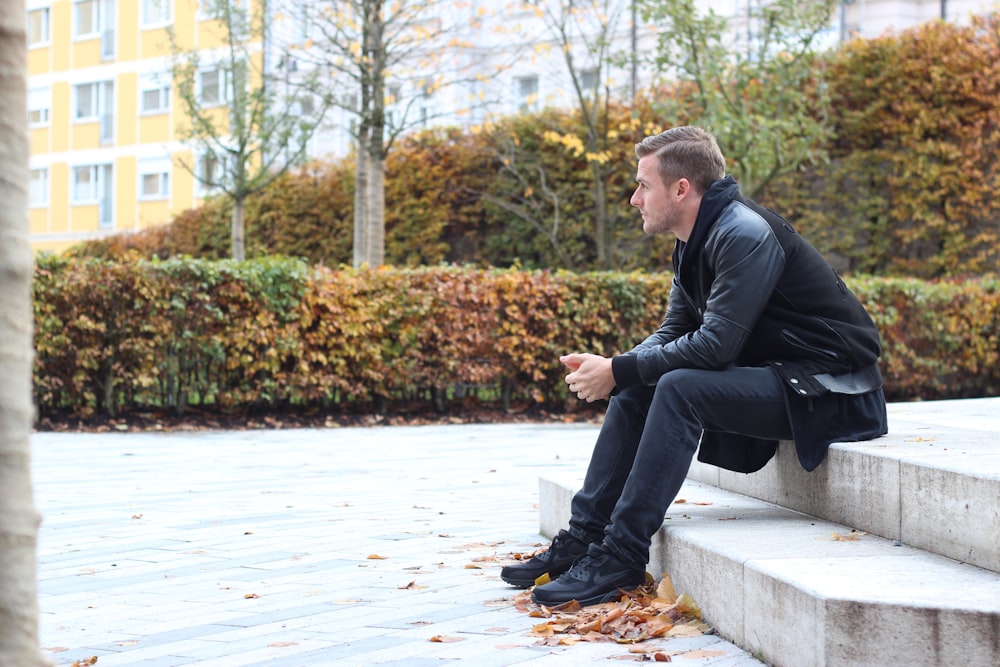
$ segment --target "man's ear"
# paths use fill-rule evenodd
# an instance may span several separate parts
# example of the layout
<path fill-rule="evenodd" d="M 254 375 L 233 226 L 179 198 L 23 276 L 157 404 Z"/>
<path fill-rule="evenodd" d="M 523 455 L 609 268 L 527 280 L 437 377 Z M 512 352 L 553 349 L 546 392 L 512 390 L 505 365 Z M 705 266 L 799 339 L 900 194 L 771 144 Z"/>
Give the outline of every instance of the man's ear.
<path fill-rule="evenodd" d="M 681 177 L 676 181 L 674 193 L 677 200 L 681 201 L 693 192 L 693 187 L 689 180 L 683 177 Z"/>

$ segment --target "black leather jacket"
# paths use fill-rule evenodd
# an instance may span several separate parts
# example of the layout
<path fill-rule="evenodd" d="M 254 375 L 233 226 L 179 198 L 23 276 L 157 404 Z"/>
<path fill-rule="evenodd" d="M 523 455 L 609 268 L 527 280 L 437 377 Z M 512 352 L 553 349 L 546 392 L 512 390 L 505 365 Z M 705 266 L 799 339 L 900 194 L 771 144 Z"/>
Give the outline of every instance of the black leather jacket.
<path fill-rule="evenodd" d="M 667 313 L 659 329 L 630 351 L 612 360 L 617 387 L 640 384 L 655 385 L 660 376 L 676 368 L 723 369 L 732 366 L 769 366 L 782 378 L 789 390 L 787 404 L 799 461 L 809 471 L 821 463 L 831 442 L 866 439 L 887 433 L 885 404 L 877 362 L 881 352 L 879 333 L 861 304 L 819 253 L 779 215 L 740 197 L 738 184 L 729 176 L 715 183 L 704 195 L 693 232 L 687 243 L 678 241 L 673 254 L 674 276 Z M 761 468 L 773 454 L 776 443 L 726 434 L 705 433 L 698 458 L 723 467 L 748 472 Z"/>

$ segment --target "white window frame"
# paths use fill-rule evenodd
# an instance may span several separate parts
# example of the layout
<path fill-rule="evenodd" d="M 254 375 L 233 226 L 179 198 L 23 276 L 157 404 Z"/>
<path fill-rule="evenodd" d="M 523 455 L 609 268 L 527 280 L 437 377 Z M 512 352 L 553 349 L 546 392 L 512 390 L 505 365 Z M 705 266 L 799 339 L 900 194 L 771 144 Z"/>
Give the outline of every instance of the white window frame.
<path fill-rule="evenodd" d="M 113 81 L 97 81 L 73 85 L 73 102 L 72 111 L 74 123 L 82 123 L 99 122 L 101 126 L 100 130 L 101 142 L 105 144 L 112 143 L 114 138 L 115 106 L 115 89 Z M 80 95 L 83 90 L 88 90 L 92 100 L 87 114 L 81 116 L 81 108 Z"/>
<path fill-rule="evenodd" d="M 101 8 L 102 9 L 100 0 L 73 0 L 73 37 L 76 39 L 88 39 L 100 37 L 102 28 Z M 91 18 L 91 29 L 87 32 L 81 32 L 81 12 L 84 6 L 90 6 L 92 15 Z"/>
<path fill-rule="evenodd" d="M 140 11 L 140 27 L 143 29 L 156 28 L 172 24 L 173 9 L 171 0 L 141 0 Z"/>
<path fill-rule="evenodd" d="M 42 168 L 35 168 L 30 170 L 29 193 L 29 207 L 34 208 L 40 208 L 47 207 L 49 203 L 49 170 L 46 166 Z"/>
<path fill-rule="evenodd" d="M 97 205 L 99 209 L 99 228 L 104 229 L 113 228 L 113 209 L 114 169 L 111 163 L 99 163 L 98 164 L 74 165 L 71 169 L 71 205 Z M 82 175 L 86 175 L 87 184 L 81 187 L 81 179 Z"/>
<path fill-rule="evenodd" d="M 40 127 L 46 127 L 50 124 L 51 104 L 51 90 L 49 87 L 33 88 L 28 91 L 28 117 L 29 127 L 33 128 Z"/>
<path fill-rule="evenodd" d="M 76 122 L 91 122 L 99 120 L 101 113 L 100 105 L 101 93 L 101 89 L 100 82 L 91 82 L 84 84 L 76 84 L 73 88 L 73 120 Z M 85 90 L 89 96 L 90 102 L 86 110 L 81 110 L 81 95 Z"/>
<path fill-rule="evenodd" d="M 224 169 L 224 158 L 220 158 L 206 154 L 202 154 L 197 157 L 195 172 L 196 178 L 196 190 L 198 196 L 205 196 L 219 192 L 221 190 L 216 186 L 210 186 L 206 184 L 202 180 L 209 165 L 209 161 L 215 158 L 215 162 L 212 166 L 212 170 L 215 181 L 221 176 Z"/>
<path fill-rule="evenodd" d="M 140 77 L 139 103 L 140 115 L 150 115 L 169 113 L 171 105 L 171 87 L 169 81 L 169 77 L 165 72 L 151 75 L 144 75 Z M 157 107 L 147 107 L 147 93 L 155 93 Z"/>
<path fill-rule="evenodd" d="M 35 48 L 49 45 L 51 42 L 51 8 L 47 6 L 42 7 L 32 8 L 28 10 L 28 23 L 27 27 L 29 48 Z M 35 38 L 33 29 L 35 25 L 32 21 L 37 18 L 39 22 L 39 35 Z"/>
<path fill-rule="evenodd" d="M 73 205 L 89 205 L 97 203 L 99 199 L 98 187 L 99 169 L 101 165 L 82 165 L 72 167 L 71 174 L 71 201 Z M 86 183 L 82 183 L 82 177 L 86 177 Z"/>
<path fill-rule="evenodd" d="M 141 159 L 138 164 L 138 198 L 142 201 L 165 200 L 169 199 L 170 193 L 170 184 L 171 162 L 170 158 Z M 156 185 L 156 190 L 152 192 L 147 192 L 146 186 L 152 183 Z"/>
<path fill-rule="evenodd" d="M 206 68 L 198 71 L 196 80 L 197 88 L 197 98 L 200 103 L 209 106 L 221 106 L 227 103 L 228 99 L 228 88 L 227 73 L 225 69 L 217 68 Z M 206 98 L 204 81 L 205 75 L 217 74 L 217 82 L 215 85 L 217 92 L 215 98 Z"/>
<path fill-rule="evenodd" d="M 539 93 L 540 85 L 538 74 L 528 74 L 515 77 L 515 88 L 516 111 L 523 113 L 534 112 L 538 110 L 540 106 L 539 101 L 540 97 Z M 533 83 L 533 91 L 525 92 L 526 86 Z"/>

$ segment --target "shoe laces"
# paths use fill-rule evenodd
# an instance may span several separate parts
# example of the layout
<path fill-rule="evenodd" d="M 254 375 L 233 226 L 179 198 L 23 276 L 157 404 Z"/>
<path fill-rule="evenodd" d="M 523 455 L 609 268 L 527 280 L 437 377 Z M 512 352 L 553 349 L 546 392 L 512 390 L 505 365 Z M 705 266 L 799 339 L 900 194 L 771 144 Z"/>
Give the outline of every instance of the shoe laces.
<path fill-rule="evenodd" d="M 589 581 L 592 571 L 601 567 L 611 556 L 610 554 L 601 554 L 597 556 L 586 554 L 579 559 L 566 573 L 565 576 L 584 582 Z"/>

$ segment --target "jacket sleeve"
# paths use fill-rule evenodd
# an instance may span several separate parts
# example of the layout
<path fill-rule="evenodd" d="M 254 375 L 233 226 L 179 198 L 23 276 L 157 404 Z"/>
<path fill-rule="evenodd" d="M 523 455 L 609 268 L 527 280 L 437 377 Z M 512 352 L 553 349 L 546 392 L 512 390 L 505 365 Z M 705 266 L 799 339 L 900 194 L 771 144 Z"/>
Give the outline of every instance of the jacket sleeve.
<path fill-rule="evenodd" d="M 742 351 L 751 331 L 768 302 L 784 268 L 785 256 L 778 241 L 765 220 L 743 208 L 737 220 L 719 220 L 707 239 L 703 253 L 714 274 L 703 313 L 692 312 L 693 305 L 684 305 L 677 319 L 666 318 L 662 327 L 628 354 L 614 357 L 611 363 L 618 388 L 639 384 L 654 385 L 664 373 L 678 368 L 723 369 L 732 365 Z M 670 307 L 674 308 L 677 301 L 685 301 L 680 284 L 675 281 L 671 291 Z M 700 324 L 686 333 L 672 337 L 693 316 Z"/>
<path fill-rule="evenodd" d="M 664 319 L 659 328 L 652 334 L 632 349 L 628 354 L 634 354 L 642 350 L 661 346 L 697 329 L 700 323 L 700 319 L 684 298 L 683 293 L 675 276 L 672 281 L 668 306 Z"/>

